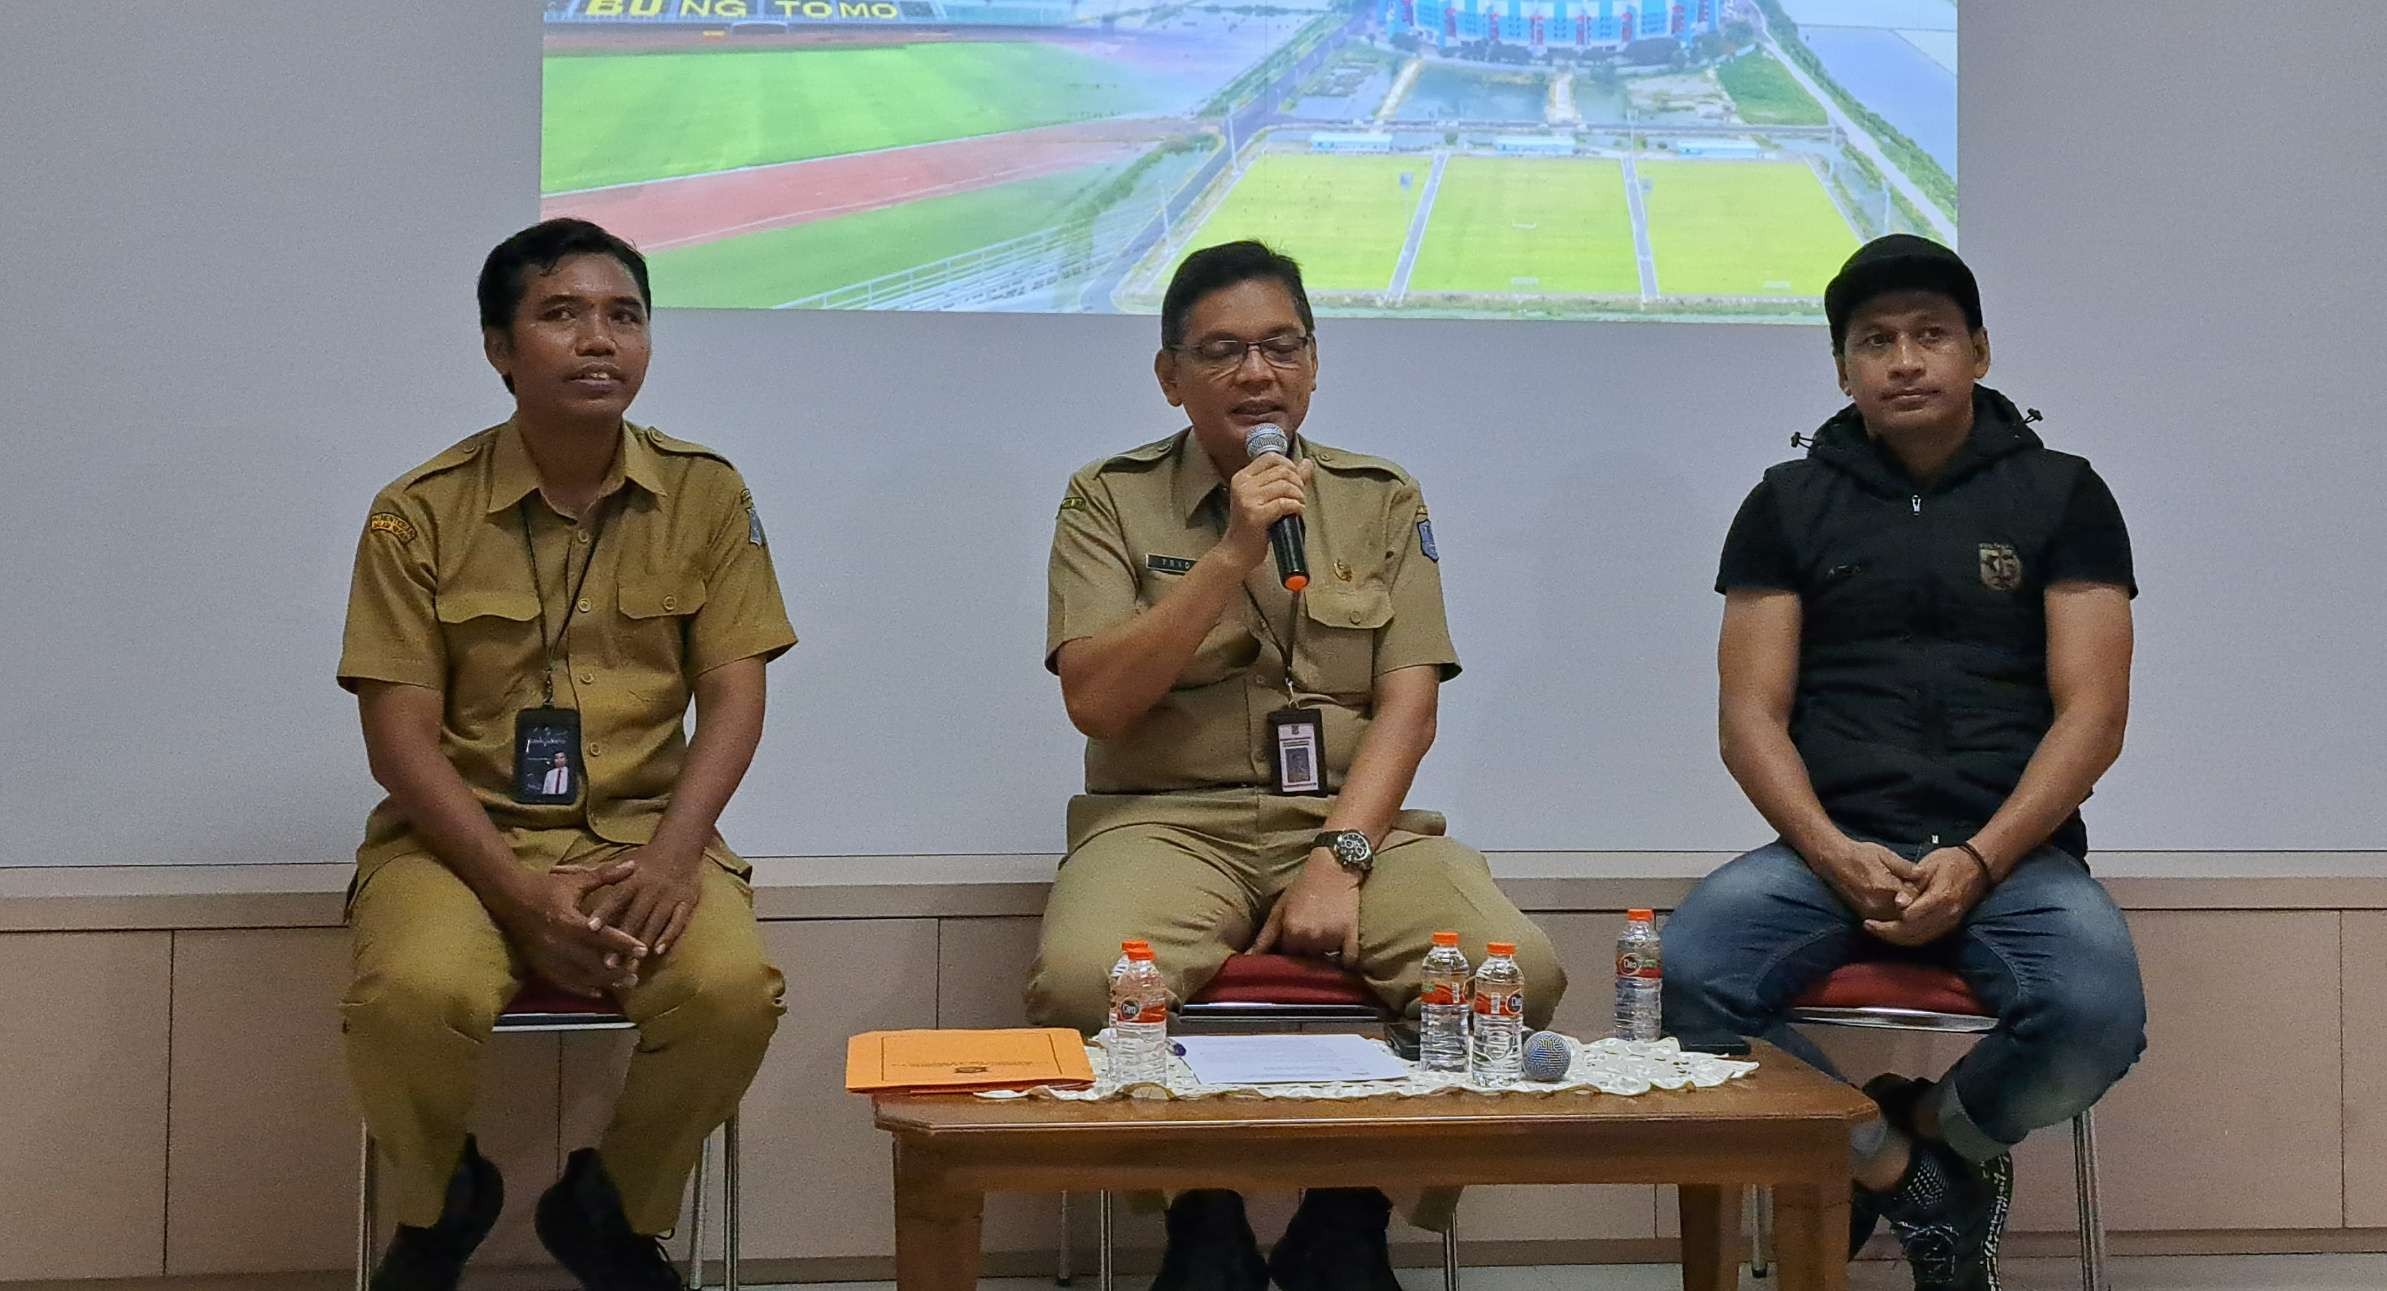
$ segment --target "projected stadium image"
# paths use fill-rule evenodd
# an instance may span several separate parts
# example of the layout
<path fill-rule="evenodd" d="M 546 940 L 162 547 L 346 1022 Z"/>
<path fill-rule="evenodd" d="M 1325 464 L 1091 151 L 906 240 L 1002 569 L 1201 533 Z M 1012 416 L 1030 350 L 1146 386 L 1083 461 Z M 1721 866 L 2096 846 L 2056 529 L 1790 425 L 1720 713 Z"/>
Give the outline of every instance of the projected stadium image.
<path fill-rule="evenodd" d="M 1955 242 L 1957 0 L 1246 0 L 1227 4 L 1129 0 L 545 0 L 542 211 L 598 220 L 650 254 L 658 305 L 683 307 L 1150 313 L 1182 256 L 1212 242 L 1259 236 L 1299 258 L 1320 311 L 1344 315 L 1814 321 L 1828 276 L 1862 239 L 1898 230 Z"/>

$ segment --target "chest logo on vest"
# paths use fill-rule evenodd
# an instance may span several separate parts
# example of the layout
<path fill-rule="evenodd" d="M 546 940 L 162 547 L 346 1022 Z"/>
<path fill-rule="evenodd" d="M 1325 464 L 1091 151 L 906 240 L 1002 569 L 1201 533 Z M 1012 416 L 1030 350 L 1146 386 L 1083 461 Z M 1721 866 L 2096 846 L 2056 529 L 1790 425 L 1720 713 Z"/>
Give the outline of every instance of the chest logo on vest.
<path fill-rule="evenodd" d="M 1984 586 L 1994 592 L 2013 592 L 2023 584 L 2023 569 L 2021 560 L 2013 546 L 2003 543 L 1981 543 L 1978 548 L 1980 577 Z"/>
<path fill-rule="evenodd" d="M 1153 554 L 1147 556 L 1147 568 L 1153 572 L 1177 575 L 1185 574 L 1191 571 L 1196 563 L 1194 559 Z"/>

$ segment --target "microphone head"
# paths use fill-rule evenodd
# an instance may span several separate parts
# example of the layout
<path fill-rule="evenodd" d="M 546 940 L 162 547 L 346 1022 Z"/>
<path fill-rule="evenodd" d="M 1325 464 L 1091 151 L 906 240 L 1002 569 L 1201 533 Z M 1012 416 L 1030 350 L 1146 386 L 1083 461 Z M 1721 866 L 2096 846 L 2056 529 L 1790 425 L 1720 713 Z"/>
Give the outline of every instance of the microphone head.
<path fill-rule="evenodd" d="M 1573 1055 L 1573 1046 L 1566 1036 L 1550 1031 L 1537 1031 L 1526 1040 L 1522 1056 L 1523 1075 L 1528 1079 L 1543 1082 L 1557 1082 L 1566 1078 Z"/>
<path fill-rule="evenodd" d="M 1247 457 L 1254 460 L 1267 453 L 1289 456 L 1289 439 L 1283 430 L 1276 426 L 1264 424 L 1252 427 L 1245 434 Z"/>

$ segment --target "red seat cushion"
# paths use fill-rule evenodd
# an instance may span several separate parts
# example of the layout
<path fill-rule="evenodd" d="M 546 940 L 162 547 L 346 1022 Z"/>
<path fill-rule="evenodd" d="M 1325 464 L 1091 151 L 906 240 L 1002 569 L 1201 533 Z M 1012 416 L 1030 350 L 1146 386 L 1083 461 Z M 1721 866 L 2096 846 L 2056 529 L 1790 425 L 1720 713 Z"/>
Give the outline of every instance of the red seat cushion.
<path fill-rule="evenodd" d="M 1359 975 L 1322 960 L 1277 954 L 1237 954 L 1227 959 L 1216 974 L 1189 1002 L 1195 1004 L 1256 1004 L 1347 1005 L 1379 1009 L 1379 1000 Z"/>
<path fill-rule="evenodd" d="M 537 1014 L 560 1014 L 594 1016 L 620 1016 L 619 1004 L 608 998 L 589 998 L 568 992 L 542 979 L 534 977 L 527 980 L 502 1011 L 500 1015 Z"/>
<path fill-rule="evenodd" d="M 1853 962 L 1832 971 L 1793 1001 L 1793 1008 L 1893 1008 L 1972 1016 L 1989 1016 L 1989 1012 L 1955 971 L 1928 965 L 1893 961 Z"/>

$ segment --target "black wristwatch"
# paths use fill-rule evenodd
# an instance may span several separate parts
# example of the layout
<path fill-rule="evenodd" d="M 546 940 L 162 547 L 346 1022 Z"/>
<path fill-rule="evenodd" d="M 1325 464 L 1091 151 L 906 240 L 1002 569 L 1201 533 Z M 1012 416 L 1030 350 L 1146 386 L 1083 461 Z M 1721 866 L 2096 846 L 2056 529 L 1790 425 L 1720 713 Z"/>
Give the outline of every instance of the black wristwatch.
<path fill-rule="evenodd" d="M 1326 849 L 1337 863 L 1346 871 L 1363 878 L 1372 872 L 1375 849 L 1367 834 L 1359 830 L 1324 831 L 1314 838 L 1312 847 Z"/>

